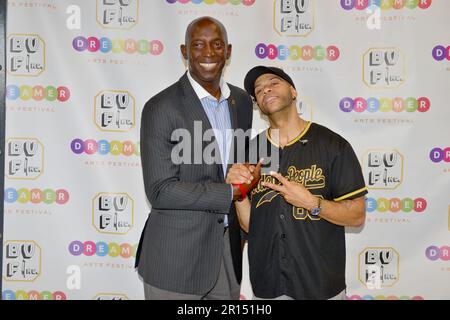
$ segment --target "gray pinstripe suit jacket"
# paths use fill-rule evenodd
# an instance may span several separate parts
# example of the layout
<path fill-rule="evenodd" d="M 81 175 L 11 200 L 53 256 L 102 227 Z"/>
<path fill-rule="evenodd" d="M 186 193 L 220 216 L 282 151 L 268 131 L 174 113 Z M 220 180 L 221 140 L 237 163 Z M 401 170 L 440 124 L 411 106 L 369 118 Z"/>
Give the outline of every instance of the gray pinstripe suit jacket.
<path fill-rule="evenodd" d="M 233 261 L 237 282 L 241 281 L 241 263 L 240 230 L 231 197 L 230 186 L 224 182 L 222 164 L 174 164 L 171 160 L 171 152 L 177 142 L 171 141 L 172 132 L 179 128 L 185 128 L 194 134 L 194 121 L 202 121 L 202 133 L 211 127 L 207 116 L 185 73 L 179 81 L 151 98 L 144 106 L 141 122 L 141 155 L 146 196 L 153 207 L 142 233 L 136 257 L 136 265 L 140 274 L 145 282 L 160 289 L 189 294 L 205 294 L 212 288 L 219 273 L 223 248 L 223 214 L 229 214 L 229 231 Z M 231 121 L 233 128 L 250 129 L 252 121 L 252 99 L 242 90 L 230 84 L 231 94 L 228 100 Z M 202 152 L 207 145 L 211 142 L 203 142 Z M 192 154 L 195 146 L 192 142 Z"/>

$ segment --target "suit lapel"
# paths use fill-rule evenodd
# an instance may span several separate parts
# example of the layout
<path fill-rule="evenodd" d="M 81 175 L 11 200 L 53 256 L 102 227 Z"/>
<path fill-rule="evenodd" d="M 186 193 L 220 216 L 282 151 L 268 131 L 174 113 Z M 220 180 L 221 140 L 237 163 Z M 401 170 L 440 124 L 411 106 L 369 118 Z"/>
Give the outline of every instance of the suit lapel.
<path fill-rule="evenodd" d="M 202 121 L 202 126 L 203 132 L 209 129 L 213 129 L 207 115 L 203 108 L 202 104 L 191 85 L 188 78 L 186 72 L 180 79 L 180 83 L 182 87 L 184 95 L 183 99 L 183 103 L 191 115 L 194 121 Z"/>
<path fill-rule="evenodd" d="M 206 130 L 212 130 L 212 126 L 206 113 L 196 93 L 192 87 L 187 76 L 186 72 L 180 79 L 180 83 L 182 87 L 184 95 L 183 100 L 184 107 L 188 110 L 188 114 L 192 115 L 192 119 L 195 121 L 202 121 L 202 137 Z M 217 168 L 217 176 L 221 182 L 224 182 L 223 171 L 223 167 L 221 163 L 215 164 Z M 207 142 L 202 143 L 202 151 L 206 145 L 206 144 L 215 143 L 215 148 L 219 153 L 220 158 L 220 150 L 215 135 L 213 141 L 206 143 Z"/>
<path fill-rule="evenodd" d="M 232 129 L 235 130 L 236 130 L 238 126 L 237 119 L 237 104 L 236 100 L 233 95 L 233 91 L 232 90 L 228 99 L 228 106 L 230 114 Z M 231 91 L 231 86 L 230 89 Z"/>

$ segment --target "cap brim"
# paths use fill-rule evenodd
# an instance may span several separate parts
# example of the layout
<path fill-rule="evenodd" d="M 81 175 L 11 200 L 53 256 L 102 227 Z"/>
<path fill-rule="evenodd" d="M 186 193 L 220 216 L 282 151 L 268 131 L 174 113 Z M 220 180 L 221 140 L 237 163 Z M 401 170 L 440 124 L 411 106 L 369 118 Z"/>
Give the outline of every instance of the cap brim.
<path fill-rule="evenodd" d="M 257 66 L 253 68 L 247 73 L 247 74 L 244 80 L 244 87 L 248 94 L 254 97 L 255 97 L 254 89 L 254 85 L 257 78 L 264 74 L 270 73 L 275 75 L 274 71 L 265 66 Z"/>
<path fill-rule="evenodd" d="M 255 98 L 255 80 L 262 75 L 267 74 L 271 74 L 275 75 L 279 77 L 288 83 L 295 88 L 295 86 L 290 76 L 285 73 L 282 69 L 275 67 L 260 66 L 256 66 L 249 71 L 246 76 L 244 80 L 244 87 L 247 92 L 248 93 Z"/>

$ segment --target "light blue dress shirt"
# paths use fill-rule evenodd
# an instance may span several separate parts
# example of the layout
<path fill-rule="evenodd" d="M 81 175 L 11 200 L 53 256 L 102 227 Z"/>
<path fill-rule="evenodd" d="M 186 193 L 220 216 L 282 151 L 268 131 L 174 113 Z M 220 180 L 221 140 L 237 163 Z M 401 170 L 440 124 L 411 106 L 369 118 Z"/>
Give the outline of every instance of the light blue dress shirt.
<path fill-rule="evenodd" d="M 188 71 L 187 76 L 193 88 L 201 102 L 203 108 L 206 113 L 212 128 L 214 131 L 215 137 L 219 147 L 223 169 L 224 178 L 226 177 L 227 169 L 232 137 L 232 129 L 229 109 L 227 100 L 230 95 L 230 89 L 226 82 L 221 78 L 220 82 L 221 96 L 219 101 L 208 92 L 197 82 L 193 78 Z M 225 214 L 224 221 L 224 225 L 228 227 L 228 216 Z M 230 189 L 231 191 L 231 199 L 233 196 L 233 189 L 231 185 Z"/>

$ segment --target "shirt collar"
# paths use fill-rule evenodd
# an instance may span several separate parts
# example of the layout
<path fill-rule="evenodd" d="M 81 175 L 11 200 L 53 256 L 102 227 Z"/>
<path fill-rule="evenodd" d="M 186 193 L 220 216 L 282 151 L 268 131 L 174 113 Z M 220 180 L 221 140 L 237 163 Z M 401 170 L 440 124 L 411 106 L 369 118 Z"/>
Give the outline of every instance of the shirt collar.
<path fill-rule="evenodd" d="M 199 99 L 202 100 L 203 98 L 210 97 L 216 100 L 216 98 L 214 97 L 199 84 L 191 75 L 189 71 L 187 73 L 188 79 Z M 221 99 L 220 100 L 224 99 L 228 99 L 231 93 L 228 85 L 223 79 L 223 77 L 221 77 L 220 82 L 221 95 Z"/>

